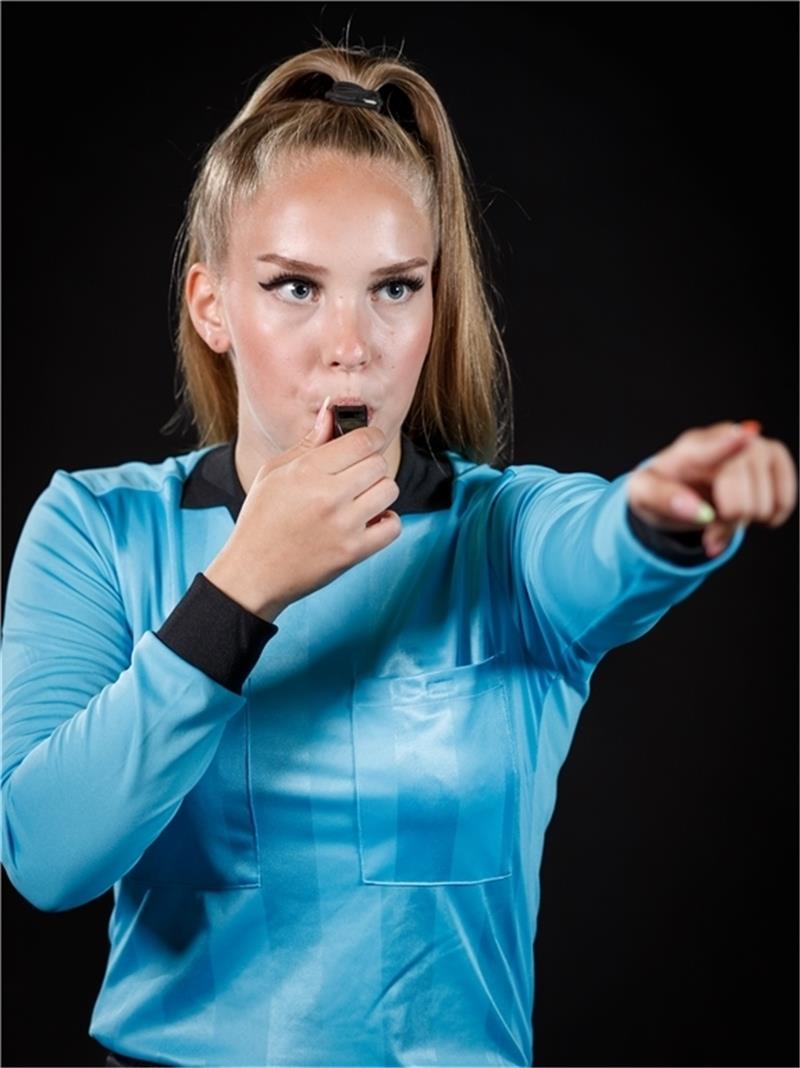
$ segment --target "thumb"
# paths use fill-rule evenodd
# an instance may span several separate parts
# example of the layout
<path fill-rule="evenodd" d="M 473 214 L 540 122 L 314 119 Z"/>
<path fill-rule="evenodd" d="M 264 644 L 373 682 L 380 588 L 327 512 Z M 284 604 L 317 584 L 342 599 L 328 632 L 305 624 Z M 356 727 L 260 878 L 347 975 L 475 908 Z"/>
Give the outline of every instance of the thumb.
<path fill-rule="evenodd" d="M 629 485 L 629 504 L 638 517 L 646 523 L 671 531 L 692 530 L 706 525 L 717 517 L 712 505 L 694 489 L 681 481 L 666 476 L 655 468 L 646 466 L 637 470 L 631 477 Z"/>
<path fill-rule="evenodd" d="M 298 443 L 279 455 L 265 462 L 260 469 L 259 474 L 265 475 L 285 465 L 290 463 L 301 455 L 326 442 L 332 437 L 333 427 L 333 413 L 329 408 L 330 396 L 328 396 L 323 403 L 311 428 Z"/>
<path fill-rule="evenodd" d="M 331 439 L 333 430 L 333 414 L 329 406 L 330 396 L 326 396 L 318 412 L 313 426 L 299 443 L 300 447 L 306 449 L 316 447 Z"/>

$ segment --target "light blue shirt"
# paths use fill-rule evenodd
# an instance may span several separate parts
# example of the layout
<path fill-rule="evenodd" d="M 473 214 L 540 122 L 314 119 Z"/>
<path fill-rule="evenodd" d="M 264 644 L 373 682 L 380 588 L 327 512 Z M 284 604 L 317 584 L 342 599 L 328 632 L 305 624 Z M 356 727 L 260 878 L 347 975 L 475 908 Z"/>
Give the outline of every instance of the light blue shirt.
<path fill-rule="evenodd" d="M 412 455 L 404 442 L 399 538 L 279 614 L 274 628 L 239 610 L 270 633 L 238 693 L 180 655 L 156 634 L 229 537 L 236 512 L 211 494 L 209 506 L 181 506 L 186 478 L 214 446 L 163 460 L 54 474 L 25 521 L 9 574 L 3 637 L 2 863 L 18 892 L 42 911 L 74 909 L 113 888 L 108 967 L 91 1017 L 90 1034 L 107 1048 L 144 1061 L 186 1065 L 531 1065 L 533 964 L 542 847 L 556 797 L 556 783 L 597 665 L 606 652 L 641 636 L 736 553 L 745 535 L 741 526 L 723 554 L 686 567 L 666 559 L 636 537 L 626 517 L 628 472 L 613 479 L 525 464 L 498 470 L 448 450 L 451 498 L 430 508 L 411 507 Z M 197 617 L 198 647 L 214 648 L 221 627 L 211 611 Z"/>

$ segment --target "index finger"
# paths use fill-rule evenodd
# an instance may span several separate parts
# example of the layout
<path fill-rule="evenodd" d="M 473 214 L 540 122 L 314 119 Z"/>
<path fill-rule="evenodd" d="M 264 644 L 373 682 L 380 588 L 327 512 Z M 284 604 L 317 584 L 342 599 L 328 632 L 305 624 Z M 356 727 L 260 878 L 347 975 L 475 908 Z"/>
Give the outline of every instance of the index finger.
<path fill-rule="evenodd" d="M 321 462 L 318 466 L 327 473 L 333 474 L 345 469 L 373 454 L 383 448 L 386 443 L 386 435 L 379 426 L 369 425 L 348 432 L 317 447 L 315 453 Z"/>

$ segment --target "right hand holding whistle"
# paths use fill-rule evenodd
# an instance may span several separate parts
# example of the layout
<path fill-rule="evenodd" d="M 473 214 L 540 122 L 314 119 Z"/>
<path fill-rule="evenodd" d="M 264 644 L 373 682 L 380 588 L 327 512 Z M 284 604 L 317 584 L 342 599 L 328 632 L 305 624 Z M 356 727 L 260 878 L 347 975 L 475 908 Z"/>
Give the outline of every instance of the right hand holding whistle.
<path fill-rule="evenodd" d="M 399 497 L 398 483 L 387 477 L 388 464 L 382 452 L 387 437 L 377 425 L 361 427 L 334 438 L 334 414 L 330 407 L 321 410 L 316 425 L 297 445 L 260 466 L 228 540 L 204 573 L 207 578 L 249 611 L 271 622 L 287 605 L 328 584 L 341 573 L 394 541 L 403 532 L 399 515 L 387 507 Z"/>

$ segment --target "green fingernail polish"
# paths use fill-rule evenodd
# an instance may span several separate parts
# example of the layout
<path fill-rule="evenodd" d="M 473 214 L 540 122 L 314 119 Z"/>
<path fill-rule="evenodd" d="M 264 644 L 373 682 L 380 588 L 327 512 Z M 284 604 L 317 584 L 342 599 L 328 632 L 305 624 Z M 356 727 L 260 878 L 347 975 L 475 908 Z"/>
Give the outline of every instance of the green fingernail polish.
<path fill-rule="evenodd" d="M 705 501 L 698 509 L 696 517 L 696 522 L 703 524 L 709 523 L 715 519 L 715 512 L 712 506 Z"/>

